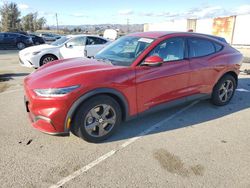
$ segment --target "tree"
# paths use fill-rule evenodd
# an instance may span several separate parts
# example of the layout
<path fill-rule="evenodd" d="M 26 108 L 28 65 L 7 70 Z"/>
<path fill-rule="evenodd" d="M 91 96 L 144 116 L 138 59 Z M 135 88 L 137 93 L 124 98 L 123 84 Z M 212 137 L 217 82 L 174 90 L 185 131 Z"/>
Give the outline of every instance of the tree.
<path fill-rule="evenodd" d="M 31 13 L 29 14 L 28 14 L 22 18 L 22 22 L 21 20 L 23 30 L 26 31 L 34 31 L 34 26 L 33 22 L 34 22 L 33 14 Z"/>
<path fill-rule="evenodd" d="M 38 19 L 36 24 L 37 26 L 37 30 L 41 30 L 45 25 L 46 23 L 46 19 L 43 17 L 42 17 Z"/>
<path fill-rule="evenodd" d="M 20 22 L 21 20 L 19 19 L 20 15 L 20 10 L 19 12 L 18 7 L 16 3 L 14 3 L 10 2 L 12 3 L 4 3 L 4 5 L 0 8 L 1 22 L 1 30 L 5 32 L 12 31 L 16 31 L 20 29 Z"/>
<path fill-rule="evenodd" d="M 41 30 L 45 24 L 46 23 L 46 19 L 43 17 L 42 17 L 38 19 L 37 18 L 38 15 L 36 11 L 35 13 L 30 13 L 23 17 L 22 20 L 22 27 L 24 31 L 32 31 L 32 32 L 37 30 Z"/>

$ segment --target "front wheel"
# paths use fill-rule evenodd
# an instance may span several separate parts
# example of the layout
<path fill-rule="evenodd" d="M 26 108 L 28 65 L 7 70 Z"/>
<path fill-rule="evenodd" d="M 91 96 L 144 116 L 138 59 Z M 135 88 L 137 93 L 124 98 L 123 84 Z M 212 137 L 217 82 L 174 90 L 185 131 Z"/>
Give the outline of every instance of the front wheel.
<path fill-rule="evenodd" d="M 121 122 L 121 110 L 119 105 L 116 100 L 111 97 L 105 95 L 101 95 L 92 98 L 88 100 L 80 106 L 75 115 L 71 131 L 82 138 L 87 141 L 96 143 L 104 140 L 111 136 L 115 131 Z"/>
<path fill-rule="evenodd" d="M 40 66 L 44 65 L 55 60 L 57 60 L 57 58 L 55 56 L 51 55 L 46 55 L 42 57 L 40 61 Z"/>
<path fill-rule="evenodd" d="M 212 103 L 216 105 L 221 106 L 228 104 L 232 98 L 234 94 L 236 87 L 236 81 L 234 77 L 230 75 L 226 75 L 220 79 L 214 88 L 212 95 Z"/>

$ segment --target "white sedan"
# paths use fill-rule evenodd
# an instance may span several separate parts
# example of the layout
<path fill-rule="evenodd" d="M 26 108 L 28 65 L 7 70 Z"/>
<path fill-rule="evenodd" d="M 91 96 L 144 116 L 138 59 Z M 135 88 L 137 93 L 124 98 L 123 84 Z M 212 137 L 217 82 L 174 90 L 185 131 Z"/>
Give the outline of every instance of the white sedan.
<path fill-rule="evenodd" d="M 19 61 L 22 66 L 31 67 L 37 68 L 49 62 L 59 59 L 73 58 L 80 57 L 92 57 L 108 44 L 109 40 L 98 36 L 86 35 L 69 35 L 62 37 L 56 41 L 50 44 L 45 44 L 37 46 L 30 47 L 20 51 L 19 54 Z"/>

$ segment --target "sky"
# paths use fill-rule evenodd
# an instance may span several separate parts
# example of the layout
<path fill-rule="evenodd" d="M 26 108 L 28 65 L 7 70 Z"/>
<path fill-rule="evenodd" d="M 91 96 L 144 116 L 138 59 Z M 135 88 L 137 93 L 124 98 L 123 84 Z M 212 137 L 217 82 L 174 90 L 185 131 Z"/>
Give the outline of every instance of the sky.
<path fill-rule="evenodd" d="M 127 24 L 128 19 L 130 24 L 154 23 L 177 19 L 198 18 L 198 19 L 205 18 L 210 18 L 222 16 L 245 14 L 250 14 L 250 0 L 212 0 L 208 1 L 196 0 L 182 0 L 178 1 L 174 0 L 151 0 L 149 1 L 135 0 L 70 0 L 72 1 L 53 0 L 9 0 L 6 2 L 15 2 L 18 6 L 23 16 L 31 12 L 38 12 L 40 17 L 45 17 L 47 21 L 47 25 L 56 25 L 56 12 L 58 16 L 59 25 L 73 25 L 96 24 Z M 7 1 L 5 0 L 0 0 L 0 6 Z"/>

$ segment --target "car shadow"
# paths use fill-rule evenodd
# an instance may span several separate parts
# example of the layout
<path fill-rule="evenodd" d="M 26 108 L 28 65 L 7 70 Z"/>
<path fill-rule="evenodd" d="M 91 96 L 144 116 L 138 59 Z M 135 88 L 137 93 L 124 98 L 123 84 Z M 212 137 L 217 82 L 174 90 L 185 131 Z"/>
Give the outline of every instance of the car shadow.
<path fill-rule="evenodd" d="M 29 75 L 31 73 L 3 73 L 5 74 L 0 74 L 0 82 L 3 82 L 12 80 L 17 77 L 21 77 Z"/>
<path fill-rule="evenodd" d="M 228 105 L 222 106 L 221 107 L 211 104 L 209 100 L 200 101 L 192 107 L 180 114 L 171 119 L 164 124 L 164 120 L 174 114 L 181 110 L 185 106 L 181 106 L 161 111 L 142 117 L 123 123 L 120 127 L 117 133 L 103 143 L 105 143 L 123 140 L 135 137 L 144 131 L 148 129 L 154 125 L 160 122 L 161 126 L 146 135 L 156 134 L 177 129 L 181 129 L 187 127 L 198 126 L 202 126 L 204 122 L 206 122 L 220 118 L 234 113 L 239 112 L 250 107 L 250 78 L 241 78 L 238 85 L 239 91 L 237 90 L 233 98 Z"/>

